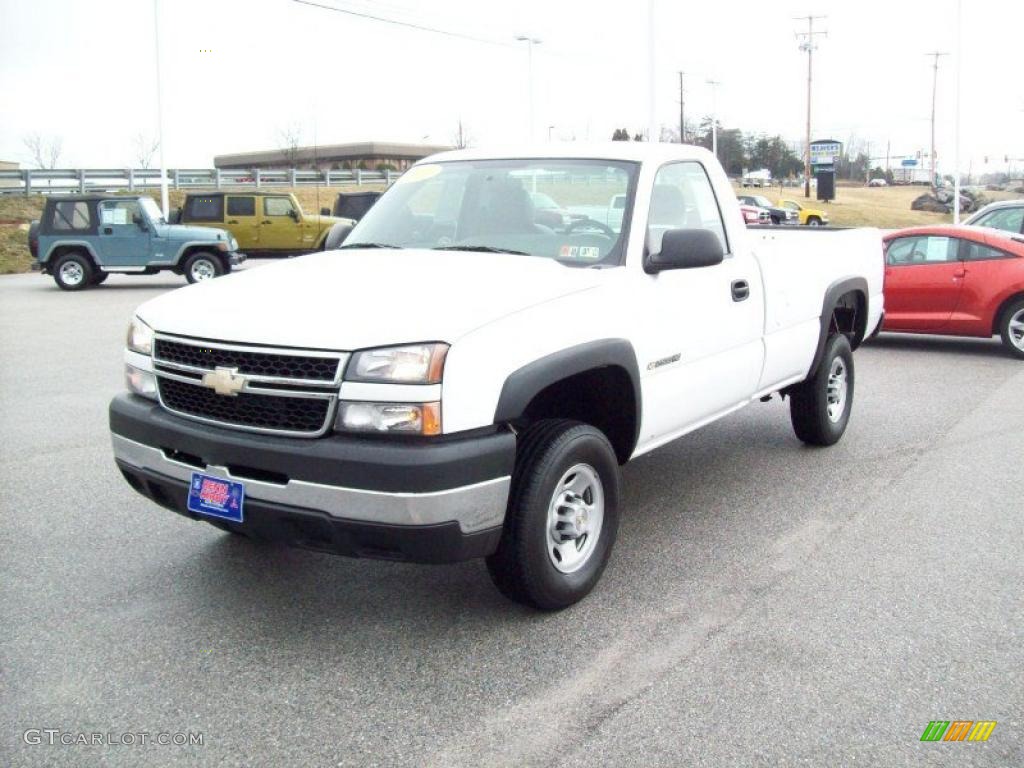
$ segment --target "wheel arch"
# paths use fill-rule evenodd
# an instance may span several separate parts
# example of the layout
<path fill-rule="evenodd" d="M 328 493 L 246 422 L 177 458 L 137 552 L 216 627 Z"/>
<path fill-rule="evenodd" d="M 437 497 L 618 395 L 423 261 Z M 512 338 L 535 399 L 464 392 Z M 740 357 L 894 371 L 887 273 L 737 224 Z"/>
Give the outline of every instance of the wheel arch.
<path fill-rule="evenodd" d="M 100 264 L 98 260 L 95 252 L 89 243 L 85 241 L 72 240 L 70 241 L 59 241 L 50 246 L 47 252 L 45 259 L 40 259 L 40 263 L 47 268 L 51 267 L 58 259 L 67 253 L 72 252 L 81 252 L 90 259 L 94 268 L 99 268 Z"/>
<path fill-rule="evenodd" d="M 1004 316 L 1007 311 L 1012 304 L 1020 300 L 1024 300 L 1024 290 L 1018 290 L 1007 297 L 1001 302 L 993 315 L 992 324 L 992 336 L 1001 333 L 1001 327 Z"/>
<path fill-rule="evenodd" d="M 868 287 L 866 279 L 859 277 L 847 277 L 833 282 L 825 292 L 820 319 L 820 328 L 816 351 L 809 370 L 811 375 L 817 368 L 824 353 L 827 340 L 833 329 L 845 334 L 849 337 L 852 350 L 857 349 L 865 337 L 867 331 L 868 309 L 867 301 Z"/>
<path fill-rule="evenodd" d="M 635 352 L 630 342 L 624 339 L 602 339 L 567 348 L 538 359 L 511 373 L 503 384 L 494 416 L 494 423 L 513 423 L 545 418 L 570 418 L 588 423 L 605 433 L 613 447 L 620 463 L 625 463 L 632 454 L 639 437 L 641 409 L 641 390 L 639 369 Z"/>

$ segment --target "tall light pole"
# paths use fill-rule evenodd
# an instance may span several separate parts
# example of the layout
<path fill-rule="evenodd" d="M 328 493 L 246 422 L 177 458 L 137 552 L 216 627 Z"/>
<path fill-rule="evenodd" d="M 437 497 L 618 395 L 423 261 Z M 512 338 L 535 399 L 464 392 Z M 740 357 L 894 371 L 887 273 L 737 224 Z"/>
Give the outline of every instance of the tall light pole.
<path fill-rule="evenodd" d="M 930 173 L 932 186 L 937 187 L 935 143 L 935 122 L 936 108 L 937 86 L 937 79 L 939 64 L 939 58 L 948 55 L 948 53 L 936 51 L 925 55 L 933 57 L 933 85 L 931 109 L 931 137 L 930 160 Z"/>
<path fill-rule="evenodd" d="M 552 140 L 552 132 L 553 130 L 556 126 L 552 124 L 552 125 L 547 126 L 548 140 L 549 144 Z"/>
<path fill-rule="evenodd" d="M 800 42 L 800 50 L 807 53 L 807 103 L 804 168 L 805 174 L 805 197 L 810 198 L 810 186 L 811 161 L 810 153 L 811 135 L 812 71 L 813 53 L 816 48 L 815 36 L 820 35 L 827 36 L 827 32 L 814 30 L 814 24 L 815 20 L 827 18 L 826 16 L 819 16 L 810 15 L 803 17 L 796 17 L 796 20 L 807 21 L 807 32 L 796 33 Z"/>
<path fill-rule="evenodd" d="M 955 20 L 956 27 L 955 38 L 955 101 L 954 140 L 954 204 L 953 223 L 957 226 L 960 222 L 960 147 L 961 87 L 961 73 L 962 51 L 961 30 L 962 0 L 957 0 Z"/>
<path fill-rule="evenodd" d="M 712 94 L 712 152 L 718 160 L 717 141 L 717 88 L 721 83 L 719 81 L 708 79 L 707 84 L 711 86 Z"/>
<path fill-rule="evenodd" d="M 158 138 L 160 170 L 161 204 L 164 219 L 169 221 L 169 206 L 167 172 L 165 161 L 164 144 L 164 123 L 162 105 L 162 88 L 160 42 L 159 19 L 159 0 L 153 0 L 155 52 L 158 131 Z"/>
<path fill-rule="evenodd" d="M 534 88 L 533 65 L 533 46 L 542 43 L 542 40 L 526 35 L 517 35 L 514 39 L 520 42 L 525 42 L 527 46 L 528 70 L 528 137 L 531 142 L 535 137 L 535 128 L 534 123 L 535 119 Z"/>

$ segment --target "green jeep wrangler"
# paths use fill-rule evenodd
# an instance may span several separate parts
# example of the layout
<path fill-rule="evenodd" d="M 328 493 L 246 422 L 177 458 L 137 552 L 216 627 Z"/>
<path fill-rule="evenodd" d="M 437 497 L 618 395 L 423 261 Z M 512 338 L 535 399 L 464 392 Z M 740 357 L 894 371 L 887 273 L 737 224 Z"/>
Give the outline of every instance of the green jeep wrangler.
<path fill-rule="evenodd" d="M 253 191 L 203 193 L 189 193 L 180 212 L 180 223 L 226 229 L 236 238 L 240 249 L 250 256 L 290 256 L 323 249 L 328 232 L 337 223 L 355 224 L 352 220 L 329 216 L 326 208 L 314 215 L 304 213 L 294 194 L 259 190 Z"/>

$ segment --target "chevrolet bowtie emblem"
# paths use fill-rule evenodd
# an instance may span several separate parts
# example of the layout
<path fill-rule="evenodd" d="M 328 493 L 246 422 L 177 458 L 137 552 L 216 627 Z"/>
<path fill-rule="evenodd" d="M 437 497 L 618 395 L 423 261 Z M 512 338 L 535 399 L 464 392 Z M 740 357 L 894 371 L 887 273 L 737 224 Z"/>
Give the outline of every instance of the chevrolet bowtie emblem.
<path fill-rule="evenodd" d="M 237 374 L 238 368 L 218 367 L 213 371 L 205 374 L 202 378 L 202 383 L 205 387 L 212 388 L 218 395 L 235 396 L 245 387 L 246 378 Z"/>

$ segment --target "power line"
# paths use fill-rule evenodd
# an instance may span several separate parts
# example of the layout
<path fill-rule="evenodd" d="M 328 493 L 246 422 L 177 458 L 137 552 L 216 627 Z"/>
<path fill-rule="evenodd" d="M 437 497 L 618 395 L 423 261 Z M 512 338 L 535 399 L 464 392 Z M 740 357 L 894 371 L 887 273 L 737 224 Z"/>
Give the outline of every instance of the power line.
<path fill-rule="evenodd" d="M 389 24 L 402 27 L 428 32 L 479 43 L 504 47 L 513 47 L 510 43 L 506 43 L 499 40 L 489 39 L 469 34 L 387 17 L 364 11 L 330 5 L 312 0 L 291 0 L 295 3 Z"/>

